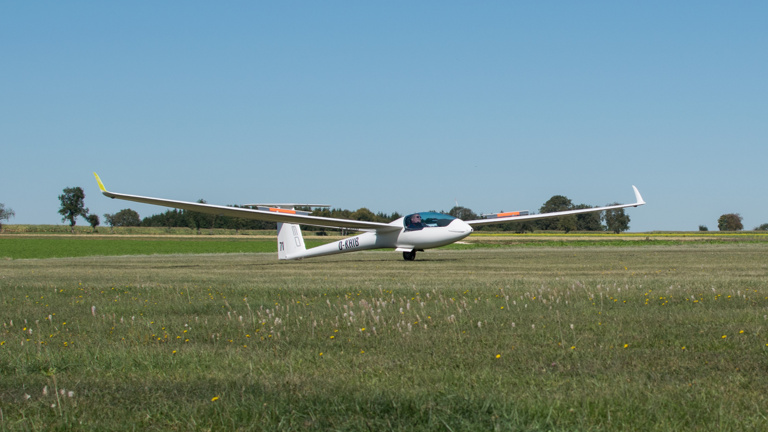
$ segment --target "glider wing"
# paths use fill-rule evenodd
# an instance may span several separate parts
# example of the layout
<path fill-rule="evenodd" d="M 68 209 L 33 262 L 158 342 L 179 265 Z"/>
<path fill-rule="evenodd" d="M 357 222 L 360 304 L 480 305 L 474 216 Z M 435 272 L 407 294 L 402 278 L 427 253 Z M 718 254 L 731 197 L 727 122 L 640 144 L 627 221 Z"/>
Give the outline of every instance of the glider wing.
<path fill-rule="evenodd" d="M 635 196 L 636 202 L 631 204 L 622 204 L 584 209 L 580 209 L 528 215 L 503 216 L 503 214 L 498 217 L 493 218 L 464 221 L 470 225 L 480 225 L 501 223 L 510 222 L 525 221 L 542 219 L 584 213 L 597 212 L 601 211 L 631 207 L 637 207 L 646 204 L 636 187 L 632 186 Z"/>
<path fill-rule="evenodd" d="M 347 228 L 365 231 L 374 231 L 383 232 L 400 230 L 400 226 L 395 226 L 384 223 L 343 219 L 322 217 L 309 215 L 302 212 L 281 208 L 271 208 L 267 210 L 260 210 L 181 201 L 133 195 L 111 192 L 107 190 L 98 175 L 94 173 L 102 194 L 110 198 L 168 207 L 210 214 L 221 215 L 250 219 L 333 228 Z"/>

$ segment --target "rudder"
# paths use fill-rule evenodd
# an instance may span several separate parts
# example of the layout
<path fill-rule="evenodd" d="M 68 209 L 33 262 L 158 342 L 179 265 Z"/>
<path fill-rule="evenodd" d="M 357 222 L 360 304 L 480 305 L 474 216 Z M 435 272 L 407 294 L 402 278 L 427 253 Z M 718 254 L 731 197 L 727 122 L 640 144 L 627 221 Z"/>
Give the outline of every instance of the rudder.
<path fill-rule="evenodd" d="M 301 258 L 306 249 L 299 224 L 281 223 L 277 223 L 278 260 L 296 259 Z"/>

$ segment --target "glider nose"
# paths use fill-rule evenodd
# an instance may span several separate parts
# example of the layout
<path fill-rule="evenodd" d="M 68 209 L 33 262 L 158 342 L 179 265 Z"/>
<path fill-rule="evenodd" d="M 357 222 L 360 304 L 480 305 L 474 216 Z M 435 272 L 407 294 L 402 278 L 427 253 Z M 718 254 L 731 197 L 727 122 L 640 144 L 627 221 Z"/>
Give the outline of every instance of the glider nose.
<path fill-rule="evenodd" d="M 459 219 L 455 219 L 450 223 L 448 227 L 450 232 L 456 235 L 456 241 L 466 237 L 472 233 L 474 229 L 470 225 L 463 221 Z"/>

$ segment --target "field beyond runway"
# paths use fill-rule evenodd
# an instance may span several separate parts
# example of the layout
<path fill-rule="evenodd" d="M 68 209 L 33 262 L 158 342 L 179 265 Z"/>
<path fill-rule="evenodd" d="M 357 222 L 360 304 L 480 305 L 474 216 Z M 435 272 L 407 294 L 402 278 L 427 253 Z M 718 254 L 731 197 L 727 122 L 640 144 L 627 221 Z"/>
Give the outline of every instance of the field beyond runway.
<path fill-rule="evenodd" d="M 202 234 L 193 234 L 191 229 L 174 228 L 173 234 L 165 233 L 164 229 L 139 227 L 115 228 L 113 234 L 90 232 L 90 228 L 77 227 L 77 235 L 69 235 L 67 226 L 6 226 L 6 234 L 0 234 L 0 259 L 58 258 L 63 257 L 186 254 L 277 252 L 276 235 L 275 231 L 248 231 L 237 234 L 230 230 L 204 230 Z M 518 234 L 507 232 L 491 232 L 481 231 L 473 234 L 464 241 L 444 247 L 439 250 L 535 247 L 580 247 L 611 246 L 615 247 L 699 244 L 768 243 L 768 232 L 644 233 L 626 233 L 618 235 L 607 233 L 552 233 Z M 308 231 L 304 236 L 308 248 L 343 239 L 344 237 L 336 235 L 317 236 Z"/>
<path fill-rule="evenodd" d="M 345 430 L 765 430 L 768 426 L 768 280 L 768 243 L 752 239 L 716 241 L 638 239 L 633 243 L 584 245 L 580 242 L 524 245 L 483 241 L 420 253 L 416 262 L 406 262 L 394 251 L 365 252 L 292 262 L 278 262 L 274 253 L 245 252 L 73 257 L 0 260 L 0 377 L 0 428 L 10 430 L 51 429 L 118 430 L 140 429 Z M 179 245 L 195 241 L 167 238 Z"/>

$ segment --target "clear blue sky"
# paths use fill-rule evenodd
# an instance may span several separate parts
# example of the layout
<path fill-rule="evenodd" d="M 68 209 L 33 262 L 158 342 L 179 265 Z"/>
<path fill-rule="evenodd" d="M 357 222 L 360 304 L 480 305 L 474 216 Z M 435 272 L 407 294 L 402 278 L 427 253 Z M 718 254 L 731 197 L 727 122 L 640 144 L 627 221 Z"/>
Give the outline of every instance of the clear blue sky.
<path fill-rule="evenodd" d="M 715 229 L 721 213 L 740 212 L 746 229 L 768 222 L 768 1 L 596 2 L 358 2 L 253 2 L 21 2 L 1 1 L 0 18 L 0 201 L 17 212 L 11 224 L 58 224 L 59 195 L 66 186 L 83 186 L 86 206 L 100 216 L 129 207 L 146 216 L 165 210 L 101 197 L 91 172 L 98 172 L 109 189 L 119 192 L 222 204 L 258 202 L 323 202 L 342 208 L 390 212 L 449 210 L 456 202 L 477 212 L 536 210 L 553 195 L 565 195 L 574 202 L 594 205 L 633 201 L 632 183 L 638 187 L 649 205 L 629 210 L 631 231 Z"/>

